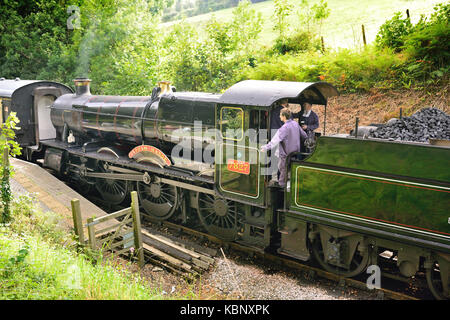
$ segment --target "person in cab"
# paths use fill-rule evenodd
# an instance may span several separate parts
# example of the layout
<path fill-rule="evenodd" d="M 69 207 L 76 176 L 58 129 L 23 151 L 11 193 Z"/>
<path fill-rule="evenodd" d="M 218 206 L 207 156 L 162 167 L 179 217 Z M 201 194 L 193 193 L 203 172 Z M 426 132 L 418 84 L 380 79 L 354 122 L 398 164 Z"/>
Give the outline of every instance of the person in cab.
<path fill-rule="evenodd" d="M 302 111 L 301 111 L 295 114 L 293 114 L 293 118 L 297 118 L 299 119 L 299 123 L 304 131 L 310 133 L 317 129 L 319 126 L 319 118 L 317 114 L 312 110 L 312 106 L 309 102 L 305 102 L 302 104 L 303 108 L 303 114 Z"/>
<path fill-rule="evenodd" d="M 300 152 L 302 141 L 308 137 L 305 132 L 296 121 L 292 120 L 291 115 L 292 117 L 291 111 L 286 107 L 280 111 L 280 119 L 283 124 L 276 133 L 269 143 L 261 147 L 261 151 L 265 152 L 274 148 L 278 145 L 278 149 L 275 154 L 278 158 L 278 165 L 279 175 L 277 183 L 273 184 L 284 188 L 286 184 L 287 173 L 286 162 L 288 155 L 294 152 Z"/>

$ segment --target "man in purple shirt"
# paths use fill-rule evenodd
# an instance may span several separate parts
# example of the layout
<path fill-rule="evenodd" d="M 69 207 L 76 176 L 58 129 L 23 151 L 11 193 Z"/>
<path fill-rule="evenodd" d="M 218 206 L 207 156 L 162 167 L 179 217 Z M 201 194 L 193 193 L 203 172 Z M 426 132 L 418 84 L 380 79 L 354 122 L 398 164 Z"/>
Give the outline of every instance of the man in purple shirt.
<path fill-rule="evenodd" d="M 279 157 L 278 166 L 280 174 L 278 180 L 278 182 L 281 187 L 285 187 L 286 183 L 287 168 L 286 167 L 286 160 L 288 155 L 293 152 L 300 152 L 301 145 L 301 141 L 307 138 L 305 131 L 301 128 L 297 122 L 291 119 L 291 111 L 287 108 L 283 108 L 280 112 L 280 119 L 284 124 L 277 132 L 270 142 L 266 145 L 262 146 L 261 149 L 264 152 L 272 149 L 279 144 L 279 147 L 275 155 Z"/>

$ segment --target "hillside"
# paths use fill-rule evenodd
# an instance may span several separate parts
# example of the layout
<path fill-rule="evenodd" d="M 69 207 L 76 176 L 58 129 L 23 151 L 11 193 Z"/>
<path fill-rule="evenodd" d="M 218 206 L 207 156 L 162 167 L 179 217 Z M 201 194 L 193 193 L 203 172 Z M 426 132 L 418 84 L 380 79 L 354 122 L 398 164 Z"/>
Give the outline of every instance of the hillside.
<path fill-rule="evenodd" d="M 351 48 L 362 45 L 361 25 L 364 23 L 367 42 L 369 43 L 374 40 L 381 24 L 387 19 L 393 16 L 394 13 L 400 11 L 406 14 L 406 10 L 409 9 L 412 24 L 416 22 L 420 19 L 421 14 L 428 14 L 432 12 L 435 4 L 442 3 L 442 0 L 380 0 L 376 1 L 368 0 L 363 0 L 356 2 L 353 0 L 327 0 L 328 8 L 331 9 L 331 14 L 322 27 L 322 33 L 326 46 L 336 48 L 340 47 Z M 252 8 L 261 13 L 264 22 L 262 31 L 258 41 L 264 45 L 268 45 L 275 39 L 276 35 L 273 30 L 274 22 L 273 16 L 274 8 L 273 0 L 252 4 Z M 203 25 L 213 16 L 219 21 L 227 21 L 231 20 L 233 8 L 230 8 L 189 18 L 185 20 L 199 28 Z M 292 26 L 298 27 L 297 18 L 296 19 L 300 1 L 291 1 L 295 6 L 293 12 L 290 16 L 290 22 Z M 166 28 L 177 22 L 168 22 L 160 25 Z M 308 4 L 313 5 L 320 2 L 319 0 L 310 0 Z"/>
<path fill-rule="evenodd" d="M 403 89 L 383 91 L 381 90 L 372 90 L 366 93 L 358 93 L 344 94 L 330 99 L 327 106 L 326 134 L 344 133 L 348 134 L 355 126 L 356 117 L 359 117 L 359 125 L 364 126 L 373 123 L 384 123 L 388 120 L 395 117 L 399 117 L 401 107 L 403 116 L 409 116 L 421 109 L 427 107 L 433 107 L 442 110 L 450 115 L 450 97 L 448 93 L 449 87 L 448 82 L 447 85 L 428 91 L 423 90 Z M 317 132 L 323 132 L 323 108 L 315 105 L 314 110 L 319 116 L 321 124 Z"/>

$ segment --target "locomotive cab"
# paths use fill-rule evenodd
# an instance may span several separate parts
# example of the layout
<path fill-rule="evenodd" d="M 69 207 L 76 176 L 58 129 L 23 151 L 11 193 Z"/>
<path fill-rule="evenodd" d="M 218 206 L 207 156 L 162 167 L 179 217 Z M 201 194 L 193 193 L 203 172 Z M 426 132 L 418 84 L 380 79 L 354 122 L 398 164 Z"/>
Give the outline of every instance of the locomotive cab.
<path fill-rule="evenodd" d="M 234 240 L 239 233 L 241 241 L 254 246 L 264 248 L 268 247 L 274 234 L 277 230 L 273 230 L 277 214 L 274 208 L 282 204 L 283 197 L 280 189 L 266 188 L 273 173 L 277 171 L 277 165 L 269 159 L 266 153 L 260 151 L 261 146 L 267 143 L 270 138 L 270 119 L 280 99 L 287 99 L 291 103 L 299 103 L 306 100 L 314 104 L 326 105 L 328 98 L 338 94 L 337 90 L 331 85 L 325 82 L 307 83 L 247 80 L 238 83 L 228 89 L 220 98 L 216 107 L 216 132 L 215 183 L 216 189 L 220 196 L 234 202 L 228 203 L 228 207 L 232 207 L 234 214 L 230 216 L 225 215 L 225 209 L 222 218 L 219 204 L 215 206 L 219 220 L 210 221 L 217 226 L 211 231 L 217 234 L 220 227 L 225 231 L 227 223 L 231 224 L 236 220 L 242 221 L 242 229 L 233 233 L 231 227 L 226 236 Z M 218 221 L 223 218 L 222 226 Z"/>
<path fill-rule="evenodd" d="M 308 83 L 268 81 L 246 80 L 238 83 L 231 87 L 221 96 L 217 105 L 216 116 L 217 122 L 216 129 L 220 136 L 217 140 L 216 151 L 216 165 L 217 187 L 224 195 L 261 205 L 265 204 L 264 193 L 266 181 L 270 180 L 273 164 L 259 150 L 261 146 L 267 143 L 271 136 L 270 130 L 271 126 L 270 120 L 280 100 L 287 99 L 291 103 L 299 104 L 305 101 L 326 106 L 328 98 L 338 94 L 337 90 L 331 85 L 324 82 Z"/>

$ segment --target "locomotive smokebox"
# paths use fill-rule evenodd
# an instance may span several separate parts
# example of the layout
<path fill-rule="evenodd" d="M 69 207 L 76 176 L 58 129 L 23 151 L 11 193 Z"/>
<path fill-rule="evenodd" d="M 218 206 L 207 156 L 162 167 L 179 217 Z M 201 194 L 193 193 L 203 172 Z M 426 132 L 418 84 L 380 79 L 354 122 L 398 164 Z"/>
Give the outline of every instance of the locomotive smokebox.
<path fill-rule="evenodd" d="M 90 95 L 90 84 L 91 80 L 87 78 L 77 78 L 74 80 L 75 86 L 75 93 L 77 96 L 82 95 Z"/>

